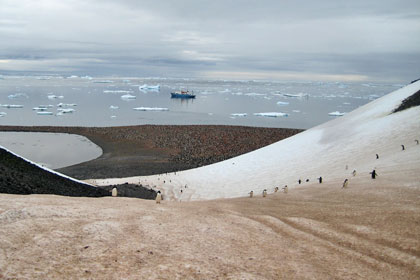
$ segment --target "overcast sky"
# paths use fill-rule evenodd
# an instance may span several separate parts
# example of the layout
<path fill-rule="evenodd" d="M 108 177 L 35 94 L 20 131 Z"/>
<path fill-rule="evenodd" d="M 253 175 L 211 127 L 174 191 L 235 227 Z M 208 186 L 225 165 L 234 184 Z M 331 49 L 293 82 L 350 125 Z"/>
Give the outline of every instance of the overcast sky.
<path fill-rule="evenodd" d="M 406 82 L 420 77 L 420 0 L 334 0 L 330 1 L 235 0 L 0 0 L 0 74 L 21 73 L 54 73 L 98 76 L 111 75 L 125 76 L 196 77 L 231 79 L 340 80 L 345 81 L 373 80 Z"/>

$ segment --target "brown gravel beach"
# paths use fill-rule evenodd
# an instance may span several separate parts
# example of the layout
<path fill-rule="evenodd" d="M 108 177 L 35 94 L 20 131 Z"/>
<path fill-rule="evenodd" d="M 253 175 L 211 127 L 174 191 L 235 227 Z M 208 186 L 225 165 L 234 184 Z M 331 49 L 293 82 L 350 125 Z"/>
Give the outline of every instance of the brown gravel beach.
<path fill-rule="evenodd" d="M 263 128 L 251 127 L 229 126 L 198 125 L 178 126 L 156 125 L 145 125 L 143 126 L 108 127 L 101 128 L 93 127 L 36 127 L 0 126 L 0 131 L 22 131 L 67 133 L 83 135 L 98 145 L 103 149 L 103 155 L 97 159 L 57 170 L 60 172 L 78 179 L 122 177 L 157 174 L 188 169 L 210 164 L 252 151 L 296 134 L 302 131 L 298 129 Z"/>

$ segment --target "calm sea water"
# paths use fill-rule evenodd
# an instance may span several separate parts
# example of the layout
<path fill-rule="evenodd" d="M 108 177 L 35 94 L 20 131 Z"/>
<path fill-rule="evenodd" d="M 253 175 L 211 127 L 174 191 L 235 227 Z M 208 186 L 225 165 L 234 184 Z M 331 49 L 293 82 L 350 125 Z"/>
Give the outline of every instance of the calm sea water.
<path fill-rule="evenodd" d="M 309 128 L 335 118 L 327 114 L 337 111 L 345 113 L 395 90 L 404 85 L 375 83 L 305 82 L 232 81 L 187 79 L 139 78 L 127 78 L 53 77 L 16 77 L 4 76 L 0 81 L 0 125 L 40 125 L 63 126 L 109 126 L 155 124 L 214 124 L 271 127 Z M 193 90 L 197 97 L 192 100 L 171 99 L 169 92 L 180 89 Z M 137 111 L 132 109 L 138 107 L 165 108 L 165 111 Z M 160 85 L 160 90 L 140 90 L 138 87 L 145 84 L 153 86 Z M 38 114 L 34 108 L 46 105 L 45 113 Z M 273 113 L 286 113 L 287 117 L 282 116 L 272 117 Z M 128 94 L 133 96 L 127 100 L 121 97 Z M 296 95 L 303 97 L 290 97 Z"/>

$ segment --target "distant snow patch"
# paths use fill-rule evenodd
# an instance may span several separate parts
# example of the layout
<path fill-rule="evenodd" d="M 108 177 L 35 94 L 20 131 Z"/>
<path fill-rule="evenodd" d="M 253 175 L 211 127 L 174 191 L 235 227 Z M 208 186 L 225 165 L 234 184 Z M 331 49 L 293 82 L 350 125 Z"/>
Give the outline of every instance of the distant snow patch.
<path fill-rule="evenodd" d="M 230 114 L 232 117 L 245 117 L 249 114 L 245 113 L 234 113 Z"/>
<path fill-rule="evenodd" d="M 345 113 L 337 111 L 332 112 L 328 113 L 329 116 L 343 116 Z"/>

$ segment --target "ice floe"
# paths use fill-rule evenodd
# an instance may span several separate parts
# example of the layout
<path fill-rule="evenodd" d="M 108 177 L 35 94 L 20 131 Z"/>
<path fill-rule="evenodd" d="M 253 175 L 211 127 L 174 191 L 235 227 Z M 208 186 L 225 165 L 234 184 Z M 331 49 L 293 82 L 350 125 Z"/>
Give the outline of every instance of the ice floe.
<path fill-rule="evenodd" d="M 139 85 L 139 90 L 142 91 L 159 91 L 160 89 L 160 85 L 150 85 L 144 84 L 140 86 Z"/>
<path fill-rule="evenodd" d="M 105 90 L 102 92 L 107 93 L 133 93 L 133 91 L 129 90 Z"/>
<path fill-rule="evenodd" d="M 21 108 L 25 107 L 23 105 L 7 104 L 0 104 L 0 107 L 7 108 L 13 108 L 11 109 L 16 108 Z"/>
<path fill-rule="evenodd" d="M 109 80 L 100 80 L 96 81 L 93 81 L 93 83 L 113 83 L 113 81 Z"/>
<path fill-rule="evenodd" d="M 40 115 L 53 115 L 53 112 L 47 111 L 38 111 L 37 114 Z"/>
<path fill-rule="evenodd" d="M 329 116 L 342 116 L 346 113 L 338 112 L 340 111 L 336 111 L 328 113 Z"/>
<path fill-rule="evenodd" d="M 264 112 L 260 113 L 254 113 L 255 116 L 270 117 L 287 117 L 288 115 L 287 113 L 277 112 Z"/>
<path fill-rule="evenodd" d="M 32 110 L 37 111 L 44 111 L 48 110 L 48 108 L 39 106 L 40 107 L 36 107 L 32 108 Z"/>
<path fill-rule="evenodd" d="M 303 93 L 295 94 L 291 94 L 285 93 L 282 95 L 286 97 L 297 98 L 305 98 L 309 96 L 308 94 Z"/>
<path fill-rule="evenodd" d="M 54 99 L 62 99 L 65 97 L 61 95 L 62 96 L 56 96 L 58 95 L 50 94 L 52 95 L 48 95 L 47 98 L 51 100 Z"/>
<path fill-rule="evenodd" d="M 133 108 L 133 110 L 140 111 L 169 111 L 169 109 L 167 108 L 151 107 L 136 107 L 138 108 Z"/>
<path fill-rule="evenodd" d="M 60 103 L 56 105 L 58 106 L 56 107 L 72 107 L 77 106 L 77 104 L 71 103 Z"/>
<path fill-rule="evenodd" d="M 245 113 L 234 113 L 230 114 L 232 117 L 245 117 L 249 114 Z"/>
<path fill-rule="evenodd" d="M 122 94 L 121 99 L 126 100 L 131 100 L 136 99 L 136 96 L 128 94 L 124 95 L 123 96 Z"/>
<path fill-rule="evenodd" d="M 65 108 L 59 108 L 56 110 L 60 112 L 59 113 L 63 114 L 72 113 L 76 110 L 75 109 L 69 108 L 63 109 Z"/>
<path fill-rule="evenodd" d="M 112 118 L 117 118 L 117 116 L 113 115 L 109 117 L 111 118 L 114 119 Z"/>
<path fill-rule="evenodd" d="M 8 96 L 9 99 L 14 99 L 22 97 L 27 98 L 28 98 L 28 95 L 24 93 L 18 93 L 9 95 Z"/>
<path fill-rule="evenodd" d="M 278 105 L 284 106 L 289 105 L 289 102 L 278 101 L 277 104 Z"/>
<path fill-rule="evenodd" d="M 110 105 L 109 109 L 114 110 L 119 109 L 119 107 L 118 106 Z"/>
<path fill-rule="evenodd" d="M 8 114 L 4 112 L 0 112 L 0 117 L 3 117 Z"/>

